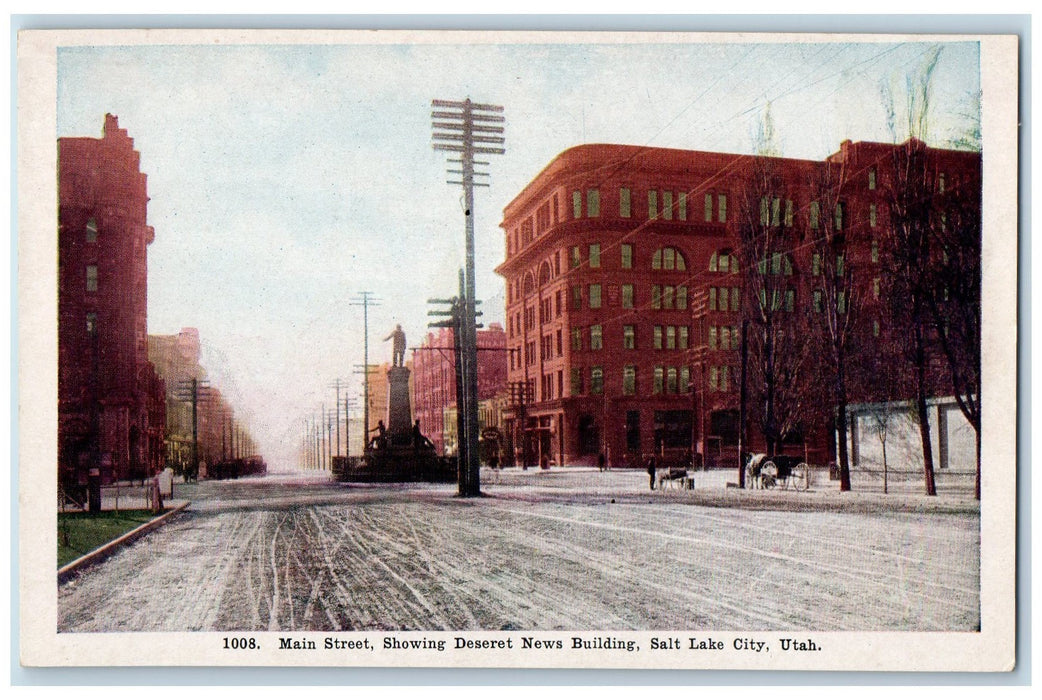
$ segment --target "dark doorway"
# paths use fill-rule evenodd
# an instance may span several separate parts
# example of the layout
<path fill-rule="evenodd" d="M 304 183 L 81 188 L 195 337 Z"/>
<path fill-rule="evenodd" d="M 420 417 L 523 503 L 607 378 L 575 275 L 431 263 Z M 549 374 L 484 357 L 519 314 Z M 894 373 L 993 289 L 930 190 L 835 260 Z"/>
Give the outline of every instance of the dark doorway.
<path fill-rule="evenodd" d="M 579 416 L 578 425 L 578 446 L 580 456 L 594 455 L 600 453 L 600 431 L 593 416 L 589 414 L 583 414 Z"/>

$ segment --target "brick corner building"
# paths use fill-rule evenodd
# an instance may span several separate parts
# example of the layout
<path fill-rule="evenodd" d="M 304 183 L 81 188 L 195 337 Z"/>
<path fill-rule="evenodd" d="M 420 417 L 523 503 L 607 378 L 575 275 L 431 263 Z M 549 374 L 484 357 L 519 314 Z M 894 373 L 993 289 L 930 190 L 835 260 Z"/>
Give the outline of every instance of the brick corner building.
<path fill-rule="evenodd" d="M 59 138 L 58 143 L 59 243 L 58 316 L 59 482 L 64 486 L 83 486 L 90 472 L 96 468 L 102 481 L 145 477 L 162 468 L 164 460 L 165 387 L 148 358 L 147 321 L 147 246 L 154 240 L 154 231 L 146 222 L 147 193 L 146 175 L 139 171 L 139 155 L 125 129 L 121 129 L 114 114 L 106 116 L 102 138 Z"/>
<path fill-rule="evenodd" d="M 768 400 L 749 389 L 746 447 L 759 450 L 798 450 L 818 465 L 830 460 L 836 447 L 828 400 L 812 393 L 824 362 L 808 350 L 820 331 L 825 298 L 843 315 L 856 298 L 861 308 L 851 328 L 862 348 L 891 348 L 903 342 L 881 299 L 897 288 L 888 256 L 894 237 L 892 221 L 897 157 L 921 153 L 922 181 L 934 188 L 923 196 L 940 212 L 958 189 L 975 193 L 979 218 L 980 154 L 931 148 L 912 140 L 900 145 L 848 141 L 823 161 L 605 144 L 578 145 L 559 154 L 503 210 L 506 258 L 496 269 L 506 282 L 506 326 L 511 404 L 505 416 L 507 429 L 522 446 L 527 465 L 544 456 L 563 464 L 593 464 L 602 453 L 612 465 L 636 465 L 651 454 L 712 465 L 730 464 L 738 457 L 742 327 L 752 320 L 763 338 L 780 338 L 804 354 L 800 384 L 780 389 L 801 392 L 819 405 L 778 425 Z M 851 400 L 876 401 L 880 392 L 867 380 L 851 386 Z M 828 273 L 848 279 L 856 267 L 855 287 L 839 290 L 824 277 Z M 826 229 L 840 253 L 819 246 Z M 937 371 L 933 373 L 935 395 L 943 392 Z M 761 344 L 751 354 L 776 351 Z"/>

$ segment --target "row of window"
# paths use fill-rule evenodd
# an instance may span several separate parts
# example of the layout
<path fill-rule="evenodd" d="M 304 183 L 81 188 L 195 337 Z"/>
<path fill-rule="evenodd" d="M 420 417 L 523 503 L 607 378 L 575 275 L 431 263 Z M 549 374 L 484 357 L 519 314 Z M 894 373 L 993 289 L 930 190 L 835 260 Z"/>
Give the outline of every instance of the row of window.
<path fill-rule="evenodd" d="M 646 191 L 647 211 L 648 219 L 688 221 L 689 192 L 680 191 L 652 189 Z M 585 191 L 577 190 L 572 191 L 572 207 L 573 219 L 596 218 L 601 215 L 600 196 L 600 189 L 590 188 Z M 708 222 L 727 223 L 727 195 L 722 193 L 704 193 L 703 198 L 703 221 Z M 624 187 L 619 189 L 618 211 L 621 218 L 631 218 L 633 211 L 633 192 L 631 188 Z"/>
<path fill-rule="evenodd" d="M 764 226 L 770 225 L 775 227 L 782 226 L 790 228 L 794 225 L 795 205 L 792 199 L 783 199 L 779 197 L 762 197 L 760 203 L 760 224 Z M 815 200 L 808 204 L 807 219 L 807 225 L 812 230 L 818 230 L 821 225 L 821 204 Z M 835 232 L 844 230 L 845 223 L 846 206 L 844 202 L 837 202 L 834 206 L 832 214 L 832 225 Z M 879 212 L 877 204 L 869 202 L 868 209 L 869 227 L 876 228 L 879 223 Z"/>
<path fill-rule="evenodd" d="M 691 375 L 689 366 L 653 366 L 651 394 L 685 394 L 691 391 Z M 587 393 L 587 387 L 590 394 L 599 395 L 604 393 L 604 369 L 601 365 L 588 368 L 588 375 L 584 368 L 577 367 L 571 369 L 571 395 L 575 396 Z M 622 368 L 622 395 L 635 396 L 638 390 L 637 365 L 627 365 Z M 588 388 L 586 381 L 587 375 L 589 379 Z"/>
<path fill-rule="evenodd" d="M 671 326 L 655 325 L 652 330 L 652 349 L 664 349 L 671 350 L 689 348 L 689 326 Z M 589 326 L 589 349 L 594 351 L 603 349 L 604 345 L 603 335 L 603 326 L 599 324 Z M 623 325 L 622 330 L 622 348 L 628 350 L 637 350 L 636 328 L 634 325 Z M 571 350 L 578 353 L 584 349 L 584 329 L 580 327 L 574 327 L 571 331 Z"/>
<path fill-rule="evenodd" d="M 666 246 L 655 251 L 652 256 L 650 267 L 654 270 L 683 271 L 687 269 L 686 259 L 682 251 L 671 246 Z M 602 248 L 600 243 L 592 243 L 588 245 L 586 261 L 590 269 L 601 269 L 601 256 Z M 619 245 L 620 255 L 620 269 L 633 269 L 633 244 L 623 243 Z M 571 247 L 569 257 L 570 266 L 573 270 L 583 265 L 582 249 L 579 245 Z"/>
<path fill-rule="evenodd" d="M 688 267 L 685 256 L 676 248 L 667 246 L 656 250 L 652 257 L 651 268 L 655 270 L 678 271 L 686 271 Z M 758 272 L 762 275 L 776 275 L 793 276 L 794 268 L 791 257 L 788 253 L 774 252 L 758 262 Z M 739 264 L 737 256 L 727 249 L 712 253 L 708 266 L 709 272 L 730 273 L 739 273 Z M 589 244 L 586 261 L 591 269 L 601 269 L 601 245 L 597 243 Z M 620 269 L 633 269 L 633 246 L 629 244 L 620 244 Z M 581 246 L 572 246 L 570 253 L 570 264 L 573 269 L 580 267 L 583 262 Z M 822 274 L 822 255 L 816 251 L 812 254 L 811 273 L 815 276 Z M 837 254 L 834 269 L 836 276 L 844 276 L 844 255 Z M 879 262 L 879 246 L 877 238 L 871 241 L 871 259 L 874 264 Z M 544 316 L 549 319 L 549 310 Z"/>
<path fill-rule="evenodd" d="M 532 242 L 535 236 L 540 235 L 559 223 L 559 201 L 556 193 L 536 209 L 534 225 L 531 217 L 527 218 L 507 238 L 508 254 L 512 254 Z M 646 191 L 647 215 L 649 220 L 672 220 L 687 221 L 689 217 L 689 191 L 652 189 Z M 793 227 L 796 205 L 792 199 L 772 195 L 760 198 L 760 224 L 764 225 Z M 601 217 L 601 193 L 599 188 L 572 191 L 572 219 Z M 702 220 L 706 222 L 727 223 L 728 195 L 720 192 L 702 193 Z M 633 214 L 634 193 L 632 188 L 623 187 L 619 189 L 618 213 L 621 218 L 631 218 Z M 821 205 L 817 200 L 808 204 L 808 224 L 811 229 L 819 229 L 821 221 Z M 839 201 L 832 211 L 834 229 L 838 231 L 844 228 L 845 204 Z M 868 190 L 877 190 L 877 172 L 875 166 L 867 170 Z M 875 204 L 869 204 L 869 224 L 874 228 L 878 223 L 878 212 Z M 945 173 L 937 173 L 937 190 L 943 193 L 947 186 Z M 96 237 L 96 224 L 93 231 Z"/>
<path fill-rule="evenodd" d="M 660 310 L 685 310 L 688 306 L 688 287 L 652 285 L 651 309 Z M 761 309 L 791 312 L 796 310 L 796 290 L 792 288 L 761 288 L 756 292 Z M 741 287 L 709 287 L 708 292 L 708 304 L 710 312 L 738 312 L 741 304 Z M 655 326 L 654 349 L 687 348 L 687 326 Z M 589 309 L 601 309 L 603 300 L 600 284 L 588 286 Z M 621 308 L 634 309 L 634 296 L 633 285 L 621 285 Z M 634 325 L 623 325 L 624 349 L 636 349 Z M 812 311 L 821 313 L 825 305 L 822 289 L 812 290 Z M 513 338 L 520 334 L 520 312 L 508 318 L 509 337 Z M 600 349 L 601 325 L 593 325 L 591 329 L 590 349 Z M 847 313 L 847 293 L 841 290 L 837 294 L 837 311 Z M 572 350 L 582 350 L 581 329 L 572 329 Z M 581 287 L 573 287 L 573 309 L 581 309 L 583 297 Z M 535 315 L 533 307 L 525 310 L 525 321 L 529 331 L 535 328 Z M 872 294 L 877 301 L 881 295 L 881 279 L 875 277 L 872 282 Z M 551 341 L 545 341 L 541 354 L 544 360 L 551 357 Z M 548 321 L 552 307 L 547 299 L 542 311 L 544 322 Z M 94 277 L 88 276 L 88 289 L 97 289 L 96 268 Z M 713 333 L 717 326 L 710 326 L 709 348 L 715 349 Z M 842 256 L 838 256 L 837 274 L 842 274 Z M 675 333 L 677 346 L 670 344 L 670 333 Z M 561 343 L 558 337 L 556 355 L 561 356 Z M 560 300 L 558 295 L 557 316 L 560 317 Z M 659 345 L 659 337 L 665 338 L 665 345 Z"/>

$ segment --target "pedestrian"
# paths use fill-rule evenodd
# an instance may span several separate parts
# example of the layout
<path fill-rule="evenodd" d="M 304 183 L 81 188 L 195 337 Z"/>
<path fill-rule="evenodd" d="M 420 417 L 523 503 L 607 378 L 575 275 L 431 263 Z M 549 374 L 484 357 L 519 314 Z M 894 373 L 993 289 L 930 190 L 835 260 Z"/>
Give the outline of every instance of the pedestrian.
<path fill-rule="evenodd" d="M 606 459 L 605 455 L 602 451 L 598 456 L 598 467 L 601 472 L 605 471 L 606 463 Z"/>
<path fill-rule="evenodd" d="M 370 445 L 380 449 L 386 448 L 386 429 L 382 420 L 379 420 L 377 426 L 368 432 L 376 432 L 377 434 L 375 438 L 371 441 Z"/>
<path fill-rule="evenodd" d="M 649 459 L 647 469 L 649 476 L 649 486 L 651 490 L 655 489 L 656 466 L 654 454 Z"/>

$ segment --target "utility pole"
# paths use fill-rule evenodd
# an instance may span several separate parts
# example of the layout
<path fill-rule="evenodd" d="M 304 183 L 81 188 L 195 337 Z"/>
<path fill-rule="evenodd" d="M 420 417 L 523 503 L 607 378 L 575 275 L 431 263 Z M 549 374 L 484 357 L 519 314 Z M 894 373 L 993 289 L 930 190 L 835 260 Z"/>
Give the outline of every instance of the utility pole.
<path fill-rule="evenodd" d="M 363 391 L 364 397 L 364 404 L 363 408 L 364 416 L 364 432 L 367 442 L 368 436 L 370 415 L 369 410 L 370 405 L 369 388 L 368 333 L 368 309 L 370 305 L 376 306 L 381 303 L 372 296 L 372 292 L 366 291 L 362 291 L 359 298 L 352 301 L 350 305 L 363 307 L 364 359 L 363 357 L 364 377 Z"/>
<path fill-rule="evenodd" d="M 744 489 L 748 486 L 745 482 L 745 466 L 742 462 L 743 454 L 746 449 L 747 432 L 746 425 L 748 417 L 747 412 L 747 380 L 748 358 L 748 345 L 747 340 L 749 320 L 743 318 L 740 350 L 741 354 L 741 374 L 740 393 L 738 446 L 739 480 L 739 487 Z"/>
<path fill-rule="evenodd" d="M 464 417 L 461 422 L 466 430 L 459 436 L 461 447 L 466 443 L 466 469 L 468 473 L 465 496 L 480 496 L 480 469 L 478 446 L 476 299 L 474 260 L 474 186 L 488 186 L 488 183 L 475 183 L 475 175 L 484 177 L 488 174 L 475 172 L 475 165 L 487 166 L 488 161 L 475 161 L 474 156 L 478 154 L 504 154 L 503 106 L 473 103 L 469 98 L 463 101 L 432 100 L 433 149 L 457 153 L 461 157 L 448 159 L 450 163 L 459 163 L 461 168 L 447 171 L 461 176 L 459 180 L 448 180 L 449 184 L 462 185 L 464 192 L 466 263 L 462 299 L 463 321 L 460 325 L 462 354 L 463 401 L 457 407 Z"/>
<path fill-rule="evenodd" d="M 322 454 L 320 431 L 319 417 L 313 416 L 312 421 L 312 431 L 314 443 L 315 466 L 316 470 L 321 468 Z"/>
<path fill-rule="evenodd" d="M 350 454 L 350 408 L 355 405 L 355 401 L 352 397 L 345 395 L 343 404 L 344 410 L 345 443 L 344 448 L 344 454 L 345 458 L 349 458 Z"/>
<path fill-rule="evenodd" d="M 210 390 L 207 380 L 201 380 L 194 377 L 192 379 L 179 382 L 176 396 L 179 400 L 192 403 L 192 445 L 191 462 L 192 478 L 197 478 L 199 471 L 198 426 L 198 405 L 200 401 L 207 401 L 210 397 Z"/>
<path fill-rule="evenodd" d="M 446 327 L 451 329 L 453 334 L 453 360 L 455 375 L 457 418 L 457 457 L 458 493 L 461 497 L 470 495 L 471 485 L 468 452 L 468 445 L 464 438 L 465 424 L 463 409 L 463 373 L 461 331 L 463 323 L 464 306 L 462 297 L 464 292 L 463 271 L 460 269 L 459 276 L 460 291 L 458 296 L 447 299 L 428 299 L 428 303 L 449 305 L 449 309 L 428 311 L 428 316 L 448 316 L 447 320 L 429 323 L 428 327 Z"/>
<path fill-rule="evenodd" d="M 332 434 L 334 423 L 334 416 L 339 416 L 339 405 L 335 411 L 327 411 L 325 414 L 326 438 L 327 444 L 327 462 L 324 468 L 330 472 L 332 469 L 333 458 L 332 449 Z"/>
<path fill-rule="evenodd" d="M 340 456 L 340 416 L 339 412 L 340 406 L 340 393 L 343 379 L 337 378 L 334 383 L 329 385 L 329 388 L 335 388 L 336 394 L 336 401 L 335 405 L 336 409 L 335 423 L 336 427 L 336 449 L 335 456 Z"/>

